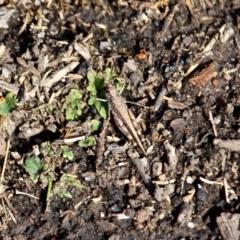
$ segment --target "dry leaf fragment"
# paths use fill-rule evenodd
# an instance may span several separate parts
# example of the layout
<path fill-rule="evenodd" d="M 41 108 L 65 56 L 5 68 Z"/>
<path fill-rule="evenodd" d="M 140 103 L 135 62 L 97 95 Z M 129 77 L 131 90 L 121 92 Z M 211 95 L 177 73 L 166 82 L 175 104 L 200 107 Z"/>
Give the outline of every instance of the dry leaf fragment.
<path fill-rule="evenodd" d="M 42 87 L 46 87 L 48 88 L 53 87 L 51 86 L 59 81 L 71 71 L 76 68 L 79 64 L 79 62 L 78 61 L 74 61 L 70 63 L 66 66 L 58 71 L 54 74 L 49 77 L 46 78 L 41 81 L 41 85 Z"/>
<path fill-rule="evenodd" d="M 213 142 L 215 146 L 216 145 L 220 147 L 224 148 L 231 151 L 240 152 L 240 139 L 232 140 L 224 140 L 217 138 L 215 138 Z"/>
<path fill-rule="evenodd" d="M 97 204 L 98 203 L 102 201 L 102 195 L 99 195 L 99 197 L 90 199 L 95 203 Z"/>
<path fill-rule="evenodd" d="M 206 84 L 206 83 L 212 79 L 217 76 L 218 72 L 215 69 L 215 64 L 216 63 L 212 62 L 205 67 L 205 68 L 200 71 L 193 77 L 189 79 L 190 83 L 197 86 L 201 86 Z"/>
<path fill-rule="evenodd" d="M 75 42 L 74 44 L 74 48 L 86 61 L 90 61 L 91 57 L 91 56 L 88 45 L 85 43 L 79 43 Z"/>
<path fill-rule="evenodd" d="M 167 101 L 168 107 L 172 109 L 179 109 L 181 110 L 186 109 L 189 107 L 183 103 L 178 102 L 173 100 L 174 99 L 164 97 L 164 99 L 168 100 Z"/>

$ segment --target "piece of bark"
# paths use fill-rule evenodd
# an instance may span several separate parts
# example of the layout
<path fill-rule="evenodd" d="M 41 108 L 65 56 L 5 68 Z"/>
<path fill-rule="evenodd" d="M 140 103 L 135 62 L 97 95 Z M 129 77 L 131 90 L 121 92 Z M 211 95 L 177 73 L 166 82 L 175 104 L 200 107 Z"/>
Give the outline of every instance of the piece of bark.
<path fill-rule="evenodd" d="M 169 98 L 165 100 L 167 100 L 168 107 L 172 109 L 179 109 L 181 110 L 186 109 L 189 107 L 183 103 L 172 100 L 174 99 Z"/>
<path fill-rule="evenodd" d="M 46 78 L 41 81 L 41 86 L 43 87 L 50 88 L 56 83 L 62 79 L 64 77 L 70 72 L 76 68 L 79 64 L 79 62 L 78 61 L 74 61 L 70 63 L 63 68 L 58 71 L 49 77 Z"/>
<path fill-rule="evenodd" d="M 240 219 L 240 214 L 234 214 L 226 213 L 222 213 L 216 220 L 218 227 L 224 240 L 239 240 L 240 238 L 240 231 L 239 227 Z"/>
<path fill-rule="evenodd" d="M 228 140 L 224 140 L 217 138 L 215 138 L 213 142 L 215 146 L 216 145 L 220 147 L 224 148 L 231 151 L 240 152 L 240 139 Z"/>
<path fill-rule="evenodd" d="M 198 86 L 200 86 L 204 85 L 209 81 L 215 77 L 216 77 L 218 73 L 215 69 L 215 64 L 216 63 L 212 62 L 209 64 L 203 69 L 196 74 L 195 75 L 195 76 L 190 78 L 189 80 L 191 84 Z"/>

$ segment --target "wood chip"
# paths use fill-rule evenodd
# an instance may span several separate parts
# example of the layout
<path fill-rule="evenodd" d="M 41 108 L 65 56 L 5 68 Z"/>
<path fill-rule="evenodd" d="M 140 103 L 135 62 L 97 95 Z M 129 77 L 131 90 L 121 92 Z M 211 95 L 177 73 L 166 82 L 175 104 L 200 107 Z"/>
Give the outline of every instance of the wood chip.
<path fill-rule="evenodd" d="M 79 65 L 79 62 L 74 62 L 76 61 L 69 63 L 68 65 L 58 71 L 54 74 L 47 78 L 42 80 L 41 83 L 41 85 L 42 87 L 51 88 L 52 86 L 53 85 L 59 81 L 64 77 L 70 72 L 74 69 Z"/>
<path fill-rule="evenodd" d="M 216 63 L 212 62 L 209 64 L 203 69 L 196 74 L 195 75 L 195 76 L 189 79 L 190 83 L 196 86 L 202 86 L 206 84 L 206 83 L 212 79 L 217 76 L 218 72 L 215 69 L 215 64 Z"/>
<path fill-rule="evenodd" d="M 240 236 L 239 221 L 240 223 L 240 214 L 233 214 L 227 213 L 223 213 L 218 217 L 217 217 L 216 221 L 219 228 L 222 236 L 224 240 L 239 240 Z"/>

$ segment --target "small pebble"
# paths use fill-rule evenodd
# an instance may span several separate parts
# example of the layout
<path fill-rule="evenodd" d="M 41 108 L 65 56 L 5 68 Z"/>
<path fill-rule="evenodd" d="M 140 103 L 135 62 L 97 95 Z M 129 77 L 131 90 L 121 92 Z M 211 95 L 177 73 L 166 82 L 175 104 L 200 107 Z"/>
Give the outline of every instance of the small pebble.
<path fill-rule="evenodd" d="M 115 204 L 111 207 L 111 211 L 114 213 L 120 213 L 122 210 L 120 206 L 116 204 Z"/>
<path fill-rule="evenodd" d="M 204 189 L 203 188 L 199 188 L 196 193 L 196 199 L 202 202 L 205 202 L 207 200 L 208 196 L 208 195 Z"/>

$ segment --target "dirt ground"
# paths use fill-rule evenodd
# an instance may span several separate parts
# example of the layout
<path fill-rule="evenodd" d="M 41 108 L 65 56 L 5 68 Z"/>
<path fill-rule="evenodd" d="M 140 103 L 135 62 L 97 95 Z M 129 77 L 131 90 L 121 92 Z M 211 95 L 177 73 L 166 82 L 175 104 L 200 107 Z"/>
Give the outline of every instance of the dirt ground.
<path fill-rule="evenodd" d="M 239 239 L 240 204 L 239 200 L 240 130 L 240 0 L 185 0 L 179 1 L 163 0 L 157 1 L 57 0 L 10 0 L 0 0 L 0 145 L 0 198 L 0 225 L 1 239 L 80 239 L 84 240 L 157 239 Z M 114 95 L 115 89 L 122 91 Z"/>

